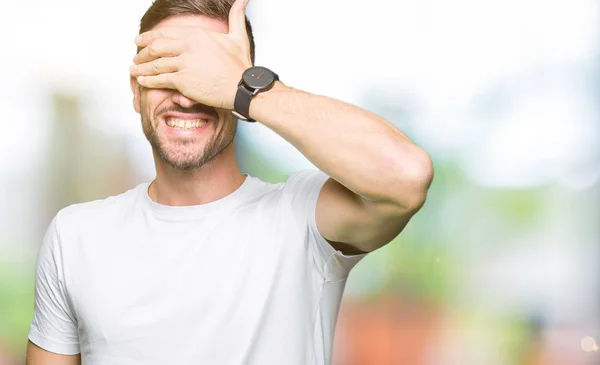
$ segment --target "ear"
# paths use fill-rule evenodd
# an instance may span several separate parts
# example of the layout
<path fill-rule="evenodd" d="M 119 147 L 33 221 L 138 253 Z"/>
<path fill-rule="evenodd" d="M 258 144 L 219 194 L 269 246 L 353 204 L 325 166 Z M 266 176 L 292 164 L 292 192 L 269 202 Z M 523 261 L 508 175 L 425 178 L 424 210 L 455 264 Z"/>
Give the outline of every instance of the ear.
<path fill-rule="evenodd" d="M 131 90 L 133 94 L 133 105 L 135 110 L 139 115 L 141 110 L 140 103 L 140 92 L 141 87 L 134 76 L 130 76 L 130 84 Z"/>

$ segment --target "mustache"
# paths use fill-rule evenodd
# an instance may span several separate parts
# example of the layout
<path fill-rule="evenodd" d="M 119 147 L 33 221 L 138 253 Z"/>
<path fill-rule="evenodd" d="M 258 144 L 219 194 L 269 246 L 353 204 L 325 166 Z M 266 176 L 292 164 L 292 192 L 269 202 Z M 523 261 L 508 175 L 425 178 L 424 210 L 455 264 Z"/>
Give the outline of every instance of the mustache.
<path fill-rule="evenodd" d="M 189 114 L 204 113 L 212 116 L 216 119 L 218 119 L 218 115 L 217 110 L 209 106 L 202 104 L 197 104 L 189 108 L 185 108 L 178 105 L 174 105 L 163 108 L 157 111 L 156 115 L 160 115 L 169 112 L 175 112 Z"/>

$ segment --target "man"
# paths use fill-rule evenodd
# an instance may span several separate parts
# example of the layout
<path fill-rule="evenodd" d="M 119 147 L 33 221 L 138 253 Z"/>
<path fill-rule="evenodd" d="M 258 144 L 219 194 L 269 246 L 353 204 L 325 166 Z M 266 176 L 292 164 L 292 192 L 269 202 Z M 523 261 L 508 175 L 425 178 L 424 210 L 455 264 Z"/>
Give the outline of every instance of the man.
<path fill-rule="evenodd" d="M 140 35 L 136 39 L 139 51 L 130 70 L 135 111 L 141 114 L 143 131 L 152 146 L 157 174 L 155 180 L 108 199 L 69 206 L 58 213 L 48 228 L 39 254 L 36 272 L 35 311 L 29 335 L 27 362 L 32 365 L 66 364 L 139 364 L 290 365 L 329 364 L 336 320 L 346 278 L 357 261 L 394 239 L 423 204 L 433 175 L 430 157 L 393 126 L 372 113 L 333 99 L 295 90 L 278 81 L 278 75 L 266 68 L 253 68 L 254 46 L 250 24 L 245 17 L 246 0 L 155 0 L 142 20 Z M 285 183 L 271 184 L 241 173 L 236 163 L 233 145 L 237 119 L 262 122 L 295 146 L 320 169 L 294 173 Z"/>

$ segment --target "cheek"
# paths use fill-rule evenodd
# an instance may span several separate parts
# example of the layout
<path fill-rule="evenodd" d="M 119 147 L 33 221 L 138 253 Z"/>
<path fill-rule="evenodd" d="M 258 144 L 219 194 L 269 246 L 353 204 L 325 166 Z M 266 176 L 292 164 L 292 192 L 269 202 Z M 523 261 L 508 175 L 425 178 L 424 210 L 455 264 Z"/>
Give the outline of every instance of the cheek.
<path fill-rule="evenodd" d="M 156 111 L 165 101 L 169 96 L 169 92 L 157 89 L 148 89 L 142 88 L 140 95 L 140 104 L 142 113 L 146 116 L 146 119 L 152 119 Z"/>
<path fill-rule="evenodd" d="M 223 129 L 235 129 L 237 126 L 237 120 L 235 116 L 229 111 L 227 110 L 218 110 L 219 119 L 223 125 Z"/>

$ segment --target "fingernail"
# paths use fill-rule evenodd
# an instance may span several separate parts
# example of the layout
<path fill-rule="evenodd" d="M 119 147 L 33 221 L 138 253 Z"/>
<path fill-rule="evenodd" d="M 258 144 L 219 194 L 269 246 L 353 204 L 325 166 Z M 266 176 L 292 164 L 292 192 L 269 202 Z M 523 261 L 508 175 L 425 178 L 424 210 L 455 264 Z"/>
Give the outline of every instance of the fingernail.
<path fill-rule="evenodd" d="M 138 76 L 137 79 L 138 83 L 140 83 L 144 81 L 144 77 L 142 76 Z"/>
<path fill-rule="evenodd" d="M 140 41 L 141 43 L 142 38 L 141 34 L 140 36 L 139 34 L 135 39 L 135 43 L 138 44 Z"/>

